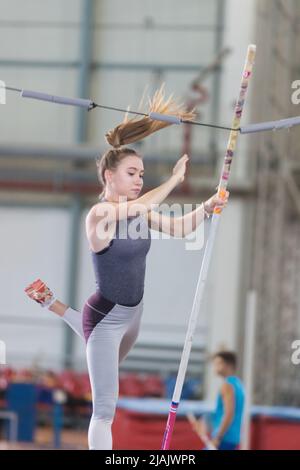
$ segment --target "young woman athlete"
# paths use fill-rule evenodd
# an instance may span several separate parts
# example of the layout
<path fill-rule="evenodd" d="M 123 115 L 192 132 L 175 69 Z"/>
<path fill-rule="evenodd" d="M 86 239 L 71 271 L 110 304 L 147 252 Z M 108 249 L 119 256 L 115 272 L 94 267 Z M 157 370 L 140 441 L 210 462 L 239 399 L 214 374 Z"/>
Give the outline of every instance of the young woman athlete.
<path fill-rule="evenodd" d="M 111 429 L 118 397 L 118 375 L 120 362 L 126 357 L 136 340 L 139 330 L 143 307 L 143 300 L 146 258 L 151 242 L 150 229 L 174 235 L 181 232 L 183 237 L 195 230 L 203 221 L 206 214 L 212 214 L 216 206 L 224 208 L 227 204 L 229 192 L 223 201 L 216 194 L 206 201 L 193 211 L 181 217 L 169 217 L 156 212 L 152 207 L 163 202 L 173 189 L 183 181 L 188 159 L 186 155 L 180 158 L 174 167 L 172 174 L 166 182 L 142 195 L 144 167 L 141 155 L 131 148 L 125 147 L 126 144 L 139 140 L 168 125 L 164 122 L 156 122 L 146 118 L 126 120 L 120 125 L 106 134 L 106 139 L 113 148 L 107 151 L 97 162 L 99 180 L 104 187 L 99 201 L 91 208 L 86 218 L 86 233 L 90 248 L 96 281 L 96 291 L 85 303 L 82 314 L 57 299 L 43 281 L 38 280 L 28 286 L 25 290 L 28 296 L 61 317 L 76 333 L 86 341 L 86 356 L 92 392 L 93 410 L 88 433 L 89 449 L 112 450 L 112 438 Z M 180 115 L 184 119 L 191 119 L 191 113 L 186 113 L 171 100 L 165 102 L 160 89 L 155 95 L 150 107 L 151 111 Z"/>

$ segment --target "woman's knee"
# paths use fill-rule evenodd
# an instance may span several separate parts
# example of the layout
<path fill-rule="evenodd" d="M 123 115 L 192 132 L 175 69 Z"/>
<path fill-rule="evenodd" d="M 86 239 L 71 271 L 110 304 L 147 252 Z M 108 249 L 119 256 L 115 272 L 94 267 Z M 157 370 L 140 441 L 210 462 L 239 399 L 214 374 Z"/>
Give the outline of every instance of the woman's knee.
<path fill-rule="evenodd" d="M 94 401 L 93 402 L 93 418 L 96 419 L 101 419 L 101 420 L 109 422 L 113 420 L 115 414 L 117 402 L 117 400 L 111 397 L 102 397 L 98 399 L 96 397 Z"/>

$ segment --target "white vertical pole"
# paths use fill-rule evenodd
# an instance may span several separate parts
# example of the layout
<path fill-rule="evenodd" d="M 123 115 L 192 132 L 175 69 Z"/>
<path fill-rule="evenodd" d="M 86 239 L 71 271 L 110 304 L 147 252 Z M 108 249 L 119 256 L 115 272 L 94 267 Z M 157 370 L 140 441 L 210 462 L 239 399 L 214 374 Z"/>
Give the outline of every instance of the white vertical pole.
<path fill-rule="evenodd" d="M 184 346 L 182 354 L 171 404 L 165 432 L 163 438 L 162 449 L 165 450 L 169 449 L 182 390 L 190 354 L 194 333 L 199 315 L 200 306 L 202 302 L 207 275 L 214 246 L 214 242 L 218 225 L 222 210 L 221 208 L 215 207 L 209 234 L 205 249 L 195 294 Z M 230 173 L 231 165 L 236 147 L 242 114 L 244 107 L 246 95 L 254 64 L 256 49 L 256 45 L 250 45 L 248 49 L 239 92 L 234 113 L 232 124 L 232 130 L 230 133 L 226 152 L 223 164 L 222 171 L 218 187 L 218 196 L 224 199 L 226 195 L 226 190 Z"/>
<path fill-rule="evenodd" d="M 253 389 L 253 373 L 255 342 L 256 311 L 256 291 L 252 290 L 247 293 L 246 317 L 245 328 L 245 336 L 244 357 L 243 372 L 245 388 L 245 400 L 244 421 L 242 443 L 242 450 L 250 450 L 250 442 L 251 412 Z"/>

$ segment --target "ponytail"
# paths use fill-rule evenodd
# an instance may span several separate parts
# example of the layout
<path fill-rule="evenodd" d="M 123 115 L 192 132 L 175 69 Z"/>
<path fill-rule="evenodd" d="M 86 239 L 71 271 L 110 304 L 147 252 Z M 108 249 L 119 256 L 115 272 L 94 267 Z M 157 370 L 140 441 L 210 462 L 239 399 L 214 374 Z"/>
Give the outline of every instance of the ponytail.
<path fill-rule="evenodd" d="M 146 116 L 141 118 L 139 117 L 128 119 L 128 115 L 126 115 L 124 121 L 116 127 L 105 134 L 106 141 L 114 148 L 105 152 L 102 157 L 96 159 L 96 164 L 98 168 L 98 177 L 103 189 L 99 197 L 101 199 L 105 192 L 106 185 L 105 174 L 105 170 L 115 170 L 122 159 L 130 155 L 135 155 L 141 158 L 141 156 L 134 150 L 124 146 L 131 143 L 139 141 L 155 132 L 173 124 L 169 122 L 153 120 Z M 178 117 L 184 120 L 192 120 L 195 116 L 194 110 L 190 111 L 186 111 L 183 105 L 178 103 L 174 100 L 172 95 L 167 99 L 165 99 L 164 84 L 155 93 L 152 99 L 149 98 L 149 113 L 153 112 L 161 114 L 166 114 Z"/>
<path fill-rule="evenodd" d="M 115 148 L 141 140 L 159 130 L 173 124 L 169 122 L 153 120 L 147 116 L 140 118 L 136 117 L 129 119 L 126 116 L 123 122 L 113 129 L 107 132 L 105 136 L 107 142 Z M 184 120 L 190 120 L 194 119 L 195 115 L 194 111 L 186 111 L 183 105 L 178 103 L 174 100 L 172 95 L 167 99 L 165 99 L 164 84 L 156 91 L 152 99 L 149 98 L 149 113 L 153 112 L 161 114 L 166 114 L 178 117 Z"/>

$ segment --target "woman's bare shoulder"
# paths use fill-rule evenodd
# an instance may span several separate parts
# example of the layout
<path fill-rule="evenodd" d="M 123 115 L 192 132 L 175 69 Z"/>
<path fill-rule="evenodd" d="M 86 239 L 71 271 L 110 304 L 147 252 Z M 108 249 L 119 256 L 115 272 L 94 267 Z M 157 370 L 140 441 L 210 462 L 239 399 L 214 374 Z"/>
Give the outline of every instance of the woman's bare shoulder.
<path fill-rule="evenodd" d="M 115 217 L 115 210 L 118 204 L 113 202 L 101 201 L 92 206 L 87 214 L 86 219 L 87 222 L 92 222 L 99 221 L 99 219 L 111 216 Z"/>

